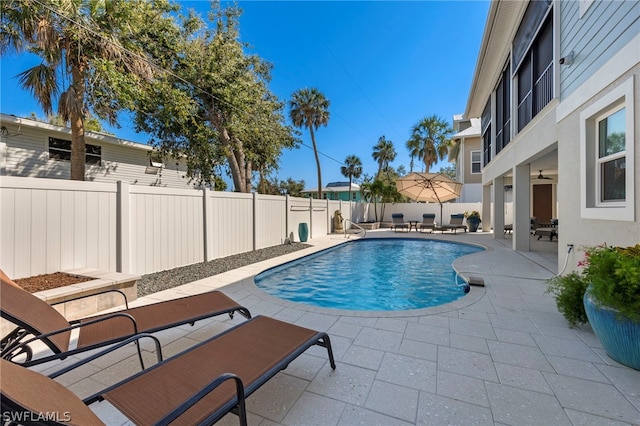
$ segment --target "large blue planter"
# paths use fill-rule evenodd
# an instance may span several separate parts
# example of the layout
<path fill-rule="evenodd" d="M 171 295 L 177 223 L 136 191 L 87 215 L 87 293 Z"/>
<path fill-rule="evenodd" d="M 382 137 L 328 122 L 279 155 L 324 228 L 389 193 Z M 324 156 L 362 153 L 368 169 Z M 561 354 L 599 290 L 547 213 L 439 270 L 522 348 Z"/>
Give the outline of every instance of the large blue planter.
<path fill-rule="evenodd" d="M 604 306 L 597 306 L 587 290 L 584 297 L 584 304 L 586 313 L 590 324 L 594 332 L 601 342 L 608 355 L 617 362 L 640 371 L 640 322 L 631 321 L 625 317 L 620 317 L 615 310 Z"/>
<path fill-rule="evenodd" d="M 300 223 L 298 228 L 299 238 L 301 242 L 306 242 L 308 239 L 309 232 L 308 225 L 307 223 Z"/>
<path fill-rule="evenodd" d="M 469 228 L 469 232 L 477 232 L 478 228 L 479 228 L 480 220 L 476 218 L 467 218 L 467 224 Z"/>

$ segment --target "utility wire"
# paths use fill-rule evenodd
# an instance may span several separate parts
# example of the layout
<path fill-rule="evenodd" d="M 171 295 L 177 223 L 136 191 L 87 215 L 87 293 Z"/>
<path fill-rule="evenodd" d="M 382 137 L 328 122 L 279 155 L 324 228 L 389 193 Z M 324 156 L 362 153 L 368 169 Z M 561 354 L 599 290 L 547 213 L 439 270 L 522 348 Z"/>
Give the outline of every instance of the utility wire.
<path fill-rule="evenodd" d="M 373 107 L 387 123 L 390 127 L 394 127 L 387 118 L 363 89 L 358 82 L 351 74 L 348 70 L 331 49 L 327 45 L 325 47 L 344 71 L 354 84 L 362 93 L 369 102 Z M 397 130 L 393 129 L 395 131 Z"/>
<path fill-rule="evenodd" d="M 218 97 L 205 89 L 190 82 L 169 70 L 161 67 L 154 63 L 148 58 L 121 45 L 115 43 L 110 39 L 97 32 L 92 29 L 44 3 L 38 0 L 33 1 L 58 16 L 71 22 L 75 25 L 87 31 L 96 37 L 101 39 L 132 56 L 136 57 L 156 70 L 164 73 L 180 81 L 209 96 L 213 99 L 219 102 L 227 105 L 234 110 L 246 115 L 251 119 L 253 118 L 250 113 Z M 338 160 L 318 150 L 319 154 L 344 166 L 344 162 Z M 299 143 L 306 148 L 314 149 L 303 142 Z"/>

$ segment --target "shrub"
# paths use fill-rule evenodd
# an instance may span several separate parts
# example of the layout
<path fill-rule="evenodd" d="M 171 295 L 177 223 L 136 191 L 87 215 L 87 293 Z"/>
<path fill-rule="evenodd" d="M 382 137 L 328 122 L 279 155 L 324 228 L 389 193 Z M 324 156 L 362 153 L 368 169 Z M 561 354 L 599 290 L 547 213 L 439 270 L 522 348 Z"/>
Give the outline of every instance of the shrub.
<path fill-rule="evenodd" d="M 569 323 L 572 327 L 578 324 L 582 324 L 588 322 L 583 302 L 584 295 L 589 284 L 585 277 L 577 272 L 572 272 L 566 275 L 554 277 L 547 281 L 547 289 L 546 293 L 550 293 L 554 295 L 558 309 Z"/>

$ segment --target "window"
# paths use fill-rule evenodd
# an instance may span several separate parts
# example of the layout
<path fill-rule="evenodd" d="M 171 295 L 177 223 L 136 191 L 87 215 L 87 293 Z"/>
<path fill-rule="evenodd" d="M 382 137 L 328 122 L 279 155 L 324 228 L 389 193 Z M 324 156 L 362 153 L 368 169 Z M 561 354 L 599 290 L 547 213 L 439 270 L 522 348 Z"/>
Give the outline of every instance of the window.
<path fill-rule="evenodd" d="M 598 199 L 600 203 L 612 202 L 625 200 L 625 170 L 626 166 L 625 157 L 625 109 L 622 108 L 617 111 L 597 121 L 598 156 L 596 161 L 599 174 L 598 178 L 600 191 Z"/>
<path fill-rule="evenodd" d="M 492 147 L 491 138 L 491 98 L 489 98 L 481 117 L 481 129 L 484 163 L 485 165 L 489 163 L 492 157 L 491 154 Z"/>
<path fill-rule="evenodd" d="M 634 167 L 633 76 L 589 107 L 580 114 L 581 132 L 580 136 L 581 214 L 583 218 L 633 221 L 635 216 L 634 207 Z"/>
<path fill-rule="evenodd" d="M 517 105 L 518 131 L 522 130 L 553 98 L 554 87 L 553 80 L 553 13 L 548 13 L 529 49 L 522 58 L 515 73 L 517 77 Z"/>
<path fill-rule="evenodd" d="M 49 158 L 52 159 L 62 161 L 71 161 L 71 141 L 49 137 Z M 99 146 L 89 144 L 85 144 L 85 164 L 101 165 L 101 147 Z"/>
<path fill-rule="evenodd" d="M 482 155 L 481 151 L 471 151 L 471 172 L 472 174 L 476 174 L 481 173 L 482 163 Z"/>
<path fill-rule="evenodd" d="M 507 62 L 501 78 L 496 89 L 496 154 L 500 152 L 510 141 L 510 124 L 511 120 L 510 111 L 511 103 L 510 99 L 511 95 L 510 84 L 510 64 Z"/>

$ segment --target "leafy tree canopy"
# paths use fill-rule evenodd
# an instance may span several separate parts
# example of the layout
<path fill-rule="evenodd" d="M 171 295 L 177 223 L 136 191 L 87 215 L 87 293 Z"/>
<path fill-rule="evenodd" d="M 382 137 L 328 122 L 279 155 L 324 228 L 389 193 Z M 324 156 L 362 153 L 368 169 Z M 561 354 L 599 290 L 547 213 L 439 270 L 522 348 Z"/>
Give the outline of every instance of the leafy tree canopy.
<path fill-rule="evenodd" d="M 223 8 L 217 3 L 213 3 L 206 22 L 192 12 L 180 17 L 181 32 L 166 41 L 169 47 L 161 59 L 162 66 L 168 69 L 137 102 L 136 121 L 137 129 L 153 134 L 153 142 L 161 152 L 184 158 L 187 163 L 188 175 L 204 183 L 211 182 L 224 164 L 228 169 L 236 191 L 251 192 L 254 171 L 263 173 L 276 168 L 282 149 L 295 147 L 297 141 L 295 131 L 284 124 L 283 105 L 268 89 L 271 65 L 256 55 L 246 54 L 247 45 L 240 41 L 239 28 L 240 10 L 236 7 Z"/>
<path fill-rule="evenodd" d="M 0 54 L 29 52 L 39 56 L 43 62 L 18 74 L 19 84 L 32 93 L 47 115 L 52 114 L 56 102 L 58 115 L 71 126 L 71 179 L 84 181 L 85 151 L 84 129 L 88 111 L 115 125 L 118 111 L 131 106 L 130 100 L 136 98 L 143 81 L 153 78 L 153 68 L 150 64 L 148 48 L 154 46 L 163 33 L 169 33 L 173 22 L 166 16 L 176 8 L 164 0 L 147 1 L 141 0 L 59 0 L 55 2 L 44 2 L 36 0 L 5 0 L 0 3 Z"/>

